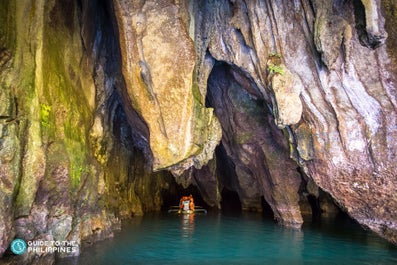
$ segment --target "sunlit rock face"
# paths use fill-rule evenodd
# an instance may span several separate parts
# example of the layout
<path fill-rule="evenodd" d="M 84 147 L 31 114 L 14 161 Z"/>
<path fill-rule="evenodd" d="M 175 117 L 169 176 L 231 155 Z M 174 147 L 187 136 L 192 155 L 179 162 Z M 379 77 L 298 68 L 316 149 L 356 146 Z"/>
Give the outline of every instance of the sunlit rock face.
<path fill-rule="evenodd" d="M 27 240 L 70 240 L 82 245 L 113 236 L 113 230 L 119 228 L 121 218 L 141 215 L 147 211 L 160 210 L 162 203 L 161 191 L 168 188 L 171 175 L 167 172 L 159 172 L 153 179 L 150 164 L 144 154 L 150 159 L 150 149 L 144 137 L 148 131 L 147 126 L 131 107 L 120 100 L 124 85 L 121 72 L 121 59 L 116 36 L 113 30 L 110 3 L 91 1 L 41 1 L 3 1 L 0 5 L 0 208 L 0 257 L 4 254 L 13 239 L 17 237 Z M 35 256 L 34 252 L 20 257 L 19 264 L 50 264 L 55 260 L 53 254 Z M 79 255 L 78 251 L 63 255 Z"/>
<path fill-rule="evenodd" d="M 278 128 L 286 128 L 291 147 L 291 156 L 303 170 L 317 185 L 330 194 L 340 206 L 359 222 L 396 243 L 397 218 L 396 213 L 397 203 L 395 189 L 397 182 L 395 175 L 396 169 L 396 64 L 394 51 L 390 48 L 395 42 L 395 18 L 392 10 L 396 10 L 396 4 L 391 2 L 371 1 L 319 1 L 285 1 L 281 4 L 275 1 L 195 1 L 193 8 L 195 13 L 196 37 L 195 42 L 200 48 L 202 61 L 211 57 L 238 69 L 258 89 L 248 92 L 254 97 L 264 100 L 264 108 L 271 109 Z M 212 67 L 204 64 L 204 68 Z"/>
<path fill-rule="evenodd" d="M 184 0 L 177 4 L 172 1 L 121 1 L 114 1 L 121 51 L 123 75 L 126 85 L 127 95 L 132 105 L 145 121 L 149 129 L 150 139 L 150 147 L 153 154 L 153 169 L 157 170 L 167 168 L 172 169 L 177 175 L 193 165 L 200 167 L 208 162 L 212 157 L 215 147 L 219 141 L 221 133 L 219 124 L 212 110 L 204 107 L 204 95 L 198 90 L 195 67 L 195 53 L 193 41 L 186 30 L 190 19 Z"/>
<path fill-rule="evenodd" d="M 244 209 L 260 210 L 262 195 L 281 224 L 296 226 L 302 225 L 302 194 L 321 200 L 319 188 L 328 193 L 340 207 L 358 222 L 397 244 L 397 157 L 397 117 L 396 113 L 397 45 L 397 3 L 391 0 L 351 1 L 303 0 L 283 1 L 201 0 L 93 1 L 39 0 L 35 1 L 2 1 L 0 5 L 0 234 L 0 256 L 4 253 L 15 236 L 31 239 L 94 241 L 109 237 L 122 218 L 161 209 L 162 193 L 177 182 L 185 186 L 195 184 L 208 205 L 220 208 L 223 188 L 237 193 Z M 218 155 L 214 157 L 215 147 L 220 143 Z"/>

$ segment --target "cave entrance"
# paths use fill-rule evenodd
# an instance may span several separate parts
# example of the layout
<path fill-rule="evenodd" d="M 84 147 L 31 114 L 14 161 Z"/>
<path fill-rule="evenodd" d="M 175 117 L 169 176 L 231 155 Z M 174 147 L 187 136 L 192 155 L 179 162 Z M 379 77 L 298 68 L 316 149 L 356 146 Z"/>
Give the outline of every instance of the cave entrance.
<path fill-rule="evenodd" d="M 232 191 L 226 188 L 224 188 L 221 193 L 222 200 L 221 201 L 221 209 L 222 213 L 229 214 L 238 214 L 242 212 L 242 208 L 240 199 L 238 193 L 234 191 Z"/>
<path fill-rule="evenodd" d="M 171 206 L 177 206 L 182 196 L 187 196 L 192 195 L 194 199 L 194 202 L 196 206 L 200 206 L 208 210 L 208 206 L 203 199 L 201 194 L 197 187 L 191 184 L 186 188 L 185 188 L 181 185 L 177 184 L 174 180 L 171 184 L 169 189 L 163 189 L 161 194 L 163 202 L 162 205 L 161 210 L 164 211 L 168 210 Z"/>
<path fill-rule="evenodd" d="M 222 213 L 231 214 L 239 214 L 242 210 L 242 206 L 239 195 L 234 189 L 238 184 L 236 182 L 237 177 L 235 170 L 235 166 L 232 160 L 228 156 L 226 151 L 222 143 L 216 148 L 215 153 L 216 157 L 218 181 L 220 182 L 223 188 L 221 192 L 221 201 L 220 205 Z"/>
<path fill-rule="evenodd" d="M 263 195 L 261 198 L 261 203 L 262 207 L 263 215 L 266 219 L 270 219 L 274 220 L 274 213 L 271 207 L 265 199 Z"/>
<path fill-rule="evenodd" d="M 222 198 L 221 205 L 222 212 L 238 212 L 245 211 L 266 212 L 268 216 L 273 216 L 273 212 L 270 207 L 261 196 L 264 192 L 265 186 L 271 187 L 260 178 L 264 176 L 269 176 L 269 172 L 266 155 L 272 153 L 278 148 L 278 137 L 285 137 L 274 124 L 273 118 L 257 85 L 249 74 L 237 66 L 224 62 L 216 61 L 208 79 L 208 83 L 206 102 L 206 107 L 212 107 L 222 126 L 222 141 L 215 151 L 216 157 L 219 186 L 223 188 L 221 194 Z"/>
<path fill-rule="evenodd" d="M 314 220 L 318 220 L 320 218 L 323 211 L 321 209 L 320 203 L 318 198 L 311 194 L 310 193 L 307 197 L 307 199 L 311 208 L 312 215 L 312 219 Z"/>

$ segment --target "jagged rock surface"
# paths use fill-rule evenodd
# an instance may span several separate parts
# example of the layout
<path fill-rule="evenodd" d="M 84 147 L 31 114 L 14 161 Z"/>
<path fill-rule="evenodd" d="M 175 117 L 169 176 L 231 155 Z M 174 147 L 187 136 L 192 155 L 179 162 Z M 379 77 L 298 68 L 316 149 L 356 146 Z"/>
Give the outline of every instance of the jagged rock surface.
<path fill-rule="evenodd" d="M 193 41 L 189 36 L 184 23 L 184 17 L 186 9 L 183 1 L 177 5 L 172 1 L 121 1 L 114 1 L 118 27 L 122 61 L 123 76 L 126 84 L 127 95 L 131 104 L 148 125 L 150 137 L 150 146 L 153 156 L 153 169 L 158 170 L 166 168 L 171 168 L 177 176 L 193 165 L 199 168 L 211 159 L 215 148 L 219 141 L 221 133 L 219 124 L 211 109 L 205 108 L 204 103 L 204 96 L 199 93 L 195 76 L 195 54 Z"/>
<path fill-rule="evenodd" d="M 208 82 L 208 98 L 210 105 L 214 107 L 216 114 L 219 118 L 222 125 L 223 133 L 222 144 L 227 154 L 235 167 L 231 170 L 236 173 L 227 177 L 230 184 L 227 188 L 238 193 L 243 209 L 262 210 L 261 197 L 263 196 L 272 209 L 276 218 L 280 223 L 290 226 L 300 226 L 303 222 L 299 207 L 299 197 L 298 193 L 302 179 L 296 169 L 296 164 L 289 156 L 289 144 L 282 131 L 277 128 L 272 118 L 263 106 L 263 101 L 252 98 L 243 86 L 253 86 L 249 81 L 232 70 L 230 66 L 219 65 L 214 67 Z M 236 79 L 242 81 L 240 84 Z"/>
<path fill-rule="evenodd" d="M 304 192 L 321 199 L 319 187 L 354 219 L 392 242 L 397 244 L 397 157 L 396 81 L 397 77 L 397 3 L 391 0 L 351 1 L 306 0 L 280 1 L 269 0 L 247 1 L 240 0 L 156 1 L 66 1 L 41 0 L 24 2 L 4 1 L 0 3 L 0 163 L 0 256 L 4 253 L 15 235 L 28 239 L 39 238 L 95 241 L 112 235 L 112 226 L 120 222 L 114 215 L 125 217 L 159 209 L 162 203 L 161 193 L 176 183 L 165 170 L 153 174 L 151 170 L 170 169 L 177 181 L 187 187 L 191 183 L 196 185 L 209 205 L 220 207 L 222 188 L 237 192 L 244 208 L 259 209 L 262 195 L 281 224 L 299 226 L 302 222 L 301 185 L 306 185 Z M 213 159 L 215 147 L 222 137 L 221 151 Z"/>
<path fill-rule="evenodd" d="M 360 223 L 395 243 L 397 234 L 396 197 L 396 129 L 396 75 L 395 52 L 390 48 L 395 42 L 395 32 L 391 29 L 395 22 L 392 10 L 396 10 L 396 3 L 376 1 L 285 1 L 281 3 L 274 1 L 237 1 L 195 1 L 193 5 L 196 26 L 195 41 L 201 54 L 201 62 L 212 58 L 239 69 L 253 84 L 247 91 L 253 96 L 264 100 L 281 127 L 288 126 L 290 144 L 294 146 L 291 150 L 291 155 L 308 176 L 320 187 L 332 196 L 341 207 Z M 300 97 L 294 116 L 302 111 L 300 120 L 294 118 L 287 122 L 279 114 L 291 113 L 283 98 Z M 280 76 L 292 75 L 296 83 L 294 90 L 285 90 L 287 82 L 274 82 L 278 71 Z M 275 55 L 280 58 L 280 64 L 270 66 L 268 61 Z M 390 44 L 386 38 L 385 24 L 389 31 Z M 204 68 L 213 67 L 208 64 L 198 63 Z M 210 72 L 199 68 L 199 72 Z"/>
<path fill-rule="evenodd" d="M 150 166 L 143 154 L 150 156 L 149 146 L 144 137 L 148 130 L 145 124 L 129 105 L 124 110 L 120 96 L 124 87 L 121 72 L 121 62 L 117 39 L 109 15 L 111 11 L 109 3 L 89 1 L 40 1 L 8 1 L 0 3 L 0 86 L 0 187 L 0 257 L 4 254 L 13 239 L 19 237 L 28 240 L 75 240 L 81 245 L 113 236 L 113 230 L 120 227 L 120 218 L 140 215 L 147 211 L 159 210 L 162 204 L 161 192 L 169 187 L 169 182 L 173 180 L 170 173 L 160 171 L 153 179 Z M 55 255 L 37 255 L 31 253 L 19 257 L 19 264 L 52 264 Z"/>

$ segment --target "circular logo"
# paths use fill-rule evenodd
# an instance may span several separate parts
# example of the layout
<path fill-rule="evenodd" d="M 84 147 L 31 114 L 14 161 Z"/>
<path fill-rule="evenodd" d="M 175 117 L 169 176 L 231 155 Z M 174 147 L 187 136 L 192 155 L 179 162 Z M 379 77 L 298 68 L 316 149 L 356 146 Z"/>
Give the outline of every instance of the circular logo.
<path fill-rule="evenodd" d="M 27 249 L 27 245 L 25 241 L 21 239 L 16 239 L 12 241 L 10 246 L 11 250 L 14 254 L 20 255 L 24 253 L 25 253 L 26 249 Z"/>

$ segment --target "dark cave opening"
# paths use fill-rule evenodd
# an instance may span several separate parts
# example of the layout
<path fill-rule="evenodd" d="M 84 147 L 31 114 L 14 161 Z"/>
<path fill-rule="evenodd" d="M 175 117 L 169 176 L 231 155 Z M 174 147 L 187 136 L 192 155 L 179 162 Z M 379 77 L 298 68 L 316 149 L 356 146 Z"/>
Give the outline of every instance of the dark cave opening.
<path fill-rule="evenodd" d="M 192 184 L 185 188 L 183 186 L 178 184 L 174 181 L 173 180 L 168 189 L 163 189 L 161 193 L 162 201 L 162 205 L 161 210 L 164 211 L 168 210 L 171 206 L 177 206 L 182 196 L 187 196 L 191 195 L 193 196 L 195 205 L 198 206 L 208 209 L 209 207 L 205 202 L 202 197 L 202 196 L 198 188 Z"/>
<path fill-rule="evenodd" d="M 222 200 L 221 201 L 221 209 L 222 213 L 229 214 L 237 214 L 242 212 L 242 208 L 240 199 L 238 193 L 234 191 L 232 191 L 226 188 L 224 188 L 221 193 Z"/>
<path fill-rule="evenodd" d="M 299 204 L 302 215 L 307 221 L 314 222 L 320 221 L 324 217 L 334 217 L 342 211 L 333 200 L 331 196 L 324 191 L 319 187 L 309 178 L 301 167 L 297 167 L 297 170 L 301 177 L 301 185 L 299 191 L 300 199 Z"/>
<path fill-rule="evenodd" d="M 300 189 L 299 190 L 300 201 L 299 202 L 300 210 L 306 222 L 321 222 L 322 219 L 333 219 L 344 211 L 338 206 L 330 195 L 324 191 L 313 182 L 305 173 L 302 168 L 298 167 L 297 170 L 301 176 L 302 180 Z"/>
<path fill-rule="evenodd" d="M 364 46 L 373 49 L 375 49 L 381 45 L 382 43 L 379 37 L 372 35 L 370 31 L 369 33 L 367 30 L 365 7 L 362 2 L 361 0 L 353 0 L 354 13 L 355 21 L 355 26 L 358 36 L 360 43 Z"/>
<path fill-rule="evenodd" d="M 286 136 L 278 133 L 280 129 L 272 127 L 273 117 L 263 105 L 258 89 L 248 77 L 240 70 L 223 62 L 216 62 L 210 74 L 208 81 L 208 91 L 206 99 L 206 106 L 213 108 L 222 125 L 222 141 L 215 151 L 217 166 L 217 178 L 222 188 L 221 197 L 221 210 L 227 212 L 233 211 L 242 212 L 242 201 L 251 203 L 246 209 L 261 211 L 266 218 L 274 218 L 275 216 L 272 208 L 263 195 L 266 189 L 272 188 L 272 184 L 265 184 L 273 182 L 267 163 L 260 162 L 269 158 L 261 152 L 262 145 L 272 146 L 266 150 L 279 153 L 279 159 L 289 159 L 289 150 L 278 152 L 277 148 L 285 148 L 281 138 Z M 331 216 L 338 212 L 338 208 L 329 196 L 315 185 L 312 180 L 308 189 L 309 178 L 300 167 L 290 167 L 289 170 L 300 173 L 302 182 L 298 192 L 301 199 L 299 203 L 303 215 L 309 216 L 313 221 L 325 216 Z M 255 206 L 255 197 L 248 193 L 246 189 L 250 189 L 260 195 L 259 205 Z M 282 162 L 275 168 L 273 165 L 273 172 L 284 171 Z M 244 152 L 248 148 L 253 152 L 251 156 Z M 243 127 L 247 125 L 252 130 L 247 132 Z M 247 179 L 242 180 L 242 173 L 248 175 Z M 243 112 L 247 112 L 249 116 L 239 116 Z M 246 136 L 250 133 L 255 136 L 251 139 Z M 264 180 L 259 180 L 257 176 L 263 176 Z M 246 122 L 255 117 L 253 122 Z M 259 187 L 256 191 L 252 186 Z M 239 157 L 245 157 L 244 162 Z M 290 166 L 297 166 L 293 162 Z M 262 134 L 260 138 L 255 137 Z M 313 194 L 307 190 L 312 190 Z M 272 140 L 263 140 L 267 138 Z"/>
<path fill-rule="evenodd" d="M 232 160 L 230 160 L 222 143 L 216 148 L 215 152 L 217 164 L 217 169 L 218 179 L 222 185 L 223 188 L 221 192 L 221 204 L 220 202 L 221 211 L 225 213 L 241 213 L 242 207 L 240 199 L 237 191 L 235 191 L 233 187 L 236 185 L 236 174 L 234 169 L 235 165 L 234 165 Z"/>
<path fill-rule="evenodd" d="M 307 199 L 310 205 L 312 212 L 312 218 L 313 220 L 317 220 L 317 219 L 321 218 L 321 215 L 323 211 L 321 209 L 320 203 L 318 198 L 311 194 L 310 193 L 307 197 Z"/>
<path fill-rule="evenodd" d="M 208 210 L 209 206 L 205 202 L 201 193 L 198 187 L 192 184 L 185 188 L 177 183 L 173 175 L 166 171 L 152 172 L 150 162 L 151 156 L 147 157 L 147 150 L 148 148 L 142 140 L 140 133 L 136 127 L 132 126 L 128 119 L 128 114 L 124 109 L 121 97 L 116 89 L 108 100 L 108 104 L 109 114 L 108 121 L 112 129 L 112 133 L 117 140 L 113 142 L 112 157 L 121 156 L 115 160 L 109 161 L 113 172 L 107 174 L 109 183 L 111 187 L 116 186 L 108 196 L 109 199 L 108 206 L 117 212 L 120 206 L 119 202 L 125 203 L 126 199 L 131 192 L 134 192 L 140 200 L 142 205 L 142 209 L 144 213 L 153 211 L 156 207 L 154 201 L 159 199 L 160 207 L 159 211 L 166 211 L 172 206 L 178 206 L 181 196 L 187 196 L 192 195 L 195 201 L 196 206 L 201 206 Z M 148 196 L 148 192 L 155 196 Z M 136 125 L 136 122 L 132 124 Z"/>
<path fill-rule="evenodd" d="M 206 106 L 213 108 L 222 126 L 222 140 L 215 151 L 217 167 L 218 180 L 222 188 L 221 195 L 221 212 L 240 212 L 244 209 L 248 211 L 263 212 L 267 217 L 274 217 L 273 211 L 262 195 L 263 191 L 263 183 L 259 176 L 267 176 L 268 172 L 261 146 L 262 139 L 271 135 L 268 129 L 262 129 L 267 126 L 269 114 L 265 107 L 263 98 L 258 88 L 250 76 L 237 67 L 224 62 L 216 61 L 208 79 Z"/>
<path fill-rule="evenodd" d="M 207 107 L 213 107 L 222 127 L 222 142 L 216 150 L 218 174 L 218 178 L 223 187 L 221 209 L 228 211 L 234 206 L 236 211 L 241 211 L 243 207 L 241 201 L 251 202 L 243 208 L 261 211 L 261 204 L 259 183 L 255 176 L 263 174 L 256 168 L 261 166 L 256 164 L 255 158 L 243 161 L 242 157 L 248 155 L 244 150 L 244 146 L 251 146 L 248 148 L 256 149 L 255 129 L 249 127 L 255 127 L 260 126 L 263 114 L 262 100 L 258 100 L 261 96 L 256 86 L 249 76 L 248 76 L 237 67 L 226 63 L 217 61 L 214 66 L 208 78 L 208 89 L 206 103 Z M 244 180 L 242 179 L 241 175 L 245 175 Z M 249 182 L 253 182 L 253 188 Z M 257 203 L 253 203 L 256 199 Z"/>
<path fill-rule="evenodd" d="M 264 198 L 264 196 L 262 196 L 261 199 L 262 211 L 262 215 L 266 218 L 270 219 L 274 219 L 274 213 L 271 207 L 268 203 Z"/>

